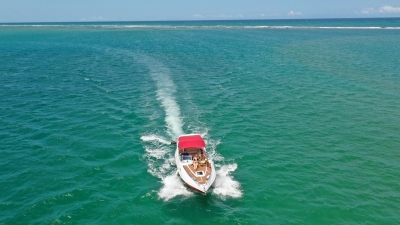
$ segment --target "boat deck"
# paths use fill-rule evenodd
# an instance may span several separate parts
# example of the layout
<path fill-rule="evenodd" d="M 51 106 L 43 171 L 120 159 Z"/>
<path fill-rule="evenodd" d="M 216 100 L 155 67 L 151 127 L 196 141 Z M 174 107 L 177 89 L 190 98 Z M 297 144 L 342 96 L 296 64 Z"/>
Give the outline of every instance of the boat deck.
<path fill-rule="evenodd" d="M 210 164 L 209 163 L 207 167 L 205 164 L 199 164 L 197 170 L 195 170 L 193 165 L 191 164 L 189 165 L 185 165 L 183 166 L 188 175 L 196 179 L 197 182 L 201 184 L 205 184 L 206 183 L 208 179 L 207 178 L 211 173 L 212 168 Z M 199 171 L 204 171 L 202 172 L 206 174 L 203 176 L 196 176 L 195 173 Z"/>

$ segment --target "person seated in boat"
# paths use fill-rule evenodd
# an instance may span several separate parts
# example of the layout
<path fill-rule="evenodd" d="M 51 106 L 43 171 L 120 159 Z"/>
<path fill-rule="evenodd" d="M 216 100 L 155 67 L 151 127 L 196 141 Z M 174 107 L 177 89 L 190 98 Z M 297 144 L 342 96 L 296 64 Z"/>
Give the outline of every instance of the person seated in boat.
<path fill-rule="evenodd" d="M 192 164 L 195 170 L 197 170 L 198 166 L 198 159 L 196 155 L 195 157 L 194 155 Z"/>
<path fill-rule="evenodd" d="M 191 156 L 190 155 L 186 150 L 185 148 L 183 152 L 183 153 L 180 154 L 182 162 L 184 160 L 191 160 Z"/>
<path fill-rule="evenodd" d="M 206 166 L 208 165 L 208 161 L 206 155 L 203 151 L 204 150 L 200 150 L 200 153 L 199 158 L 200 164 L 205 164 Z"/>
<path fill-rule="evenodd" d="M 201 148 L 200 151 L 199 149 L 196 155 L 197 158 L 200 162 L 201 158 L 201 150 L 202 152 Z"/>

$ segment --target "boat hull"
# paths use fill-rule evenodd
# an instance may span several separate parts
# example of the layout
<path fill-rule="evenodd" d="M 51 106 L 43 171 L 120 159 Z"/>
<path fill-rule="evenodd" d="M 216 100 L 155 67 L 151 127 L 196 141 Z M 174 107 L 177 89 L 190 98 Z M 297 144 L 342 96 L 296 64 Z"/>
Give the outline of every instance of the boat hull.
<path fill-rule="evenodd" d="M 207 162 L 208 163 L 200 165 L 197 169 L 194 169 L 193 162 L 192 160 L 184 160 L 182 157 L 182 148 L 179 147 L 179 138 L 178 141 L 177 148 L 175 154 L 175 159 L 179 175 L 186 185 L 193 190 L 202 194 L 206 194 L 209 189 L 212 185 L 216 177 L 216 173 L 213 161 L 209 158 Z M 188 159 L 194 157 L 196 148 L 188 148 L 188 151 L 192 151 L 188 155 Z M 198 150 L 206 151 L 204 146 Z"/>
<path fill-rule="evenodd" d="M 205 192 L 194 187 L 193 187 L 190 185 L 186 183 L 185 183 L 188 187 L 192 189 L 192 190 L 202 194 L 207 194 L 207 192 Z"/>
<path fill-rule="evenodd" d="M 209 177 L 205 183 L 203 184 L 199 183 L 192 178 L 194 177 L 187 173 L 184 167 L 185 165 L 180 162 L 178 162 L 179 160 L 179 153 L 176 158 L 177 158 L 177 161 L 178 173 L 181 178 L 188 187 L 196 191 L 201 193 L 206 194 L 208 190 L 212 185 L 215 180 L 216 175 L 214 165 L 212 161 L 209 161 L 209 162 L 211 166 L 211 171 Z"/>

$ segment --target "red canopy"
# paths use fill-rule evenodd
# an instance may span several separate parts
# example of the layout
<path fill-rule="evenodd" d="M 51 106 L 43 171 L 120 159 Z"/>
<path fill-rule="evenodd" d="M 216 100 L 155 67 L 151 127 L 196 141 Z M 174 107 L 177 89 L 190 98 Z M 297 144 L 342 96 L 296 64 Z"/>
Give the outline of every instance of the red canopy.
<path fill-rule="evenodd" d="M 190 135 L 188 136 L 180 136 L 178 139 L 178 147 L 179 149 L 190 148 L 201 148 L 206 147 L 205 143 L 203 139 L 200 135 Z"/>

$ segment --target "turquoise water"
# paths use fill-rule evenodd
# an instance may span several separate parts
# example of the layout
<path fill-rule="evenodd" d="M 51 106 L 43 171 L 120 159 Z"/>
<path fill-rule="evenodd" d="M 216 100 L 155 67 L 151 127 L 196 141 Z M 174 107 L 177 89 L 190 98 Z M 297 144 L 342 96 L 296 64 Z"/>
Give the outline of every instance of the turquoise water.
<path fill-rule="evenodd" d="M 400 183 L 398 176 L 400 169 L 400 44 L 400 19 L 235 21 L 177 22 L 64 23 L 58 24 L 0 24 L 0 155 L 0 224 L 320 224 L 400 224 Z M 216 182 L 207 195 L 194 193 L 183 185 L 176 173 L 173 157 L 174 149 L 168 142 L 185 133 L 201 133 L 205 139 L 218 171 Z"/>

